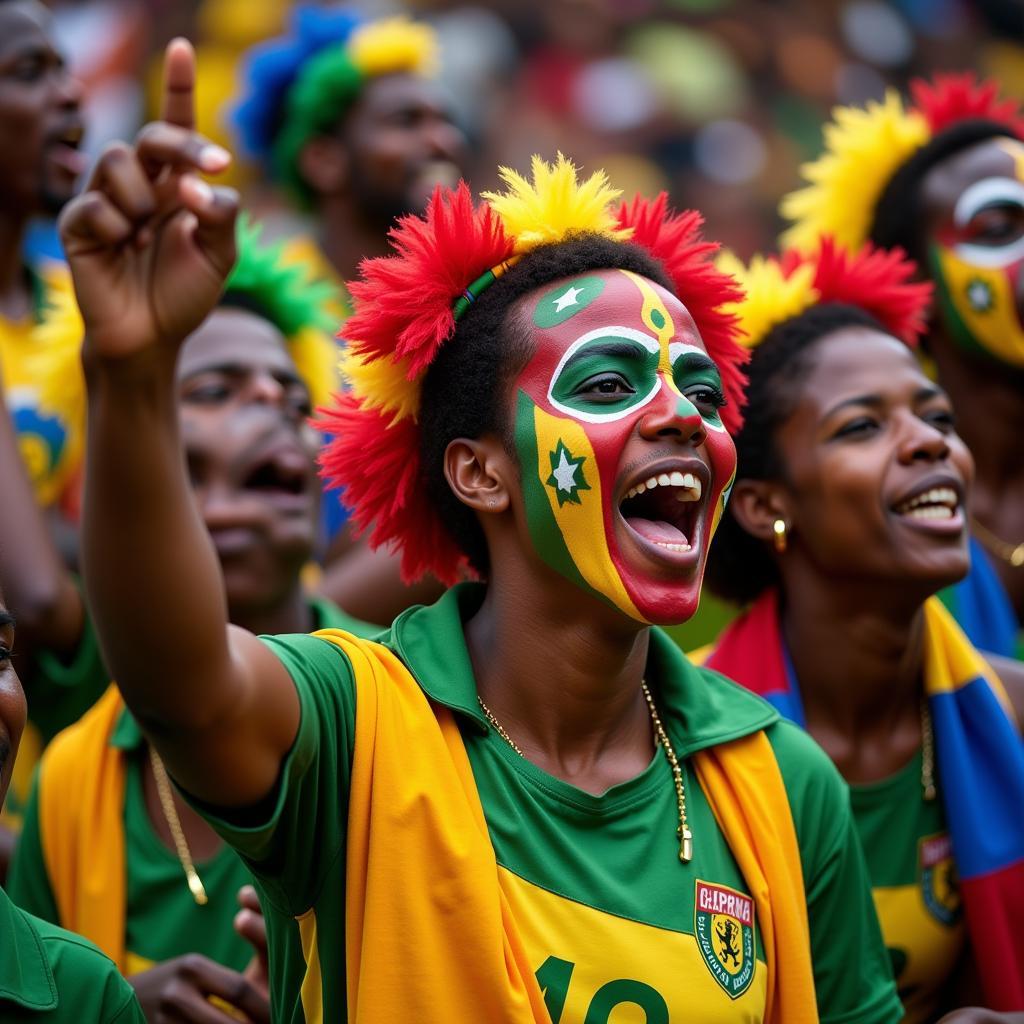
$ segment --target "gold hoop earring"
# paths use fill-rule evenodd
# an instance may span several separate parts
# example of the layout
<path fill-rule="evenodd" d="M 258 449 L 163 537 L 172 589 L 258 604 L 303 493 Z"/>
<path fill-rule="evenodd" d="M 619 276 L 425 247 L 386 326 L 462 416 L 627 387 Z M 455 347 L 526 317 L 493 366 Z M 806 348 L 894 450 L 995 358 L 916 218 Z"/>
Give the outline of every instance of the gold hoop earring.
<path fill-rule="evenodd" d="M 773 545 L 776 552 L 780 554 L 786 551 L 787 545 L 787 526 L 784 520 L 777 518 L 773 524 Z"/>

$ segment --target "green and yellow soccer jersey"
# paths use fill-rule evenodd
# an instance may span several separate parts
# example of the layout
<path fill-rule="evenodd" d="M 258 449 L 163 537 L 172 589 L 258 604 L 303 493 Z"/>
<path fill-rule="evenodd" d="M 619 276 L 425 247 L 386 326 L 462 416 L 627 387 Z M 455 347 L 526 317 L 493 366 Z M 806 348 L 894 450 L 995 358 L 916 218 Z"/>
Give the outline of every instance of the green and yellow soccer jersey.
<path fill-rule="evenodd" d="M 695 776 L 686 768 L 688 816 L 696 838 L 694 860 L 684 866 L 678 856 L 676 795 L 666 758 L 653 750 L 650 765 L 638 776 L 595 797 L 549 775 L 513 752 L 481 716 L 461 624 L 482 600 L 480 587 L 460 584 L 433 606 L 406 611 L 382 640 L 409 668 L 428 697 L 456 711 L 506 893 L 554 1024 L 602 1024 L 622 1021 L 762 1021 L 765 1007 L 766 969 L 755 905 Z M 265 638 L 294 678 L 302 706 L 299 734 L 285 763 L 271 814 L 261 823 L 235 823 L 204 809 L 219 830 L 247 859 L 256 875 L 268 922 L 275 1021 L 347 1020 L 345 969 L 345 888 L 347 797 L 354 739 L 355 695 L 350 663 L 337 647 L 314 636 Z M 801 730 L 781 721 L 765 702 L 712 673 L 692 668 L 665 635 L 653 630 L 647 675 L 662 703 L 662 715 L 680 757 L 765 727 L 790 795 L 807 893 L 817 995 L 822 1022 L 898 1021 L 901 1011 L 879 934 L 844 786 L 827 758 Z M 401 985 L 401 972 L 416 965 L 395 965 L 395 985 Z"/>
<path fill-rule="evenodd" d="M 850 786 L 851 802 L 855 823 L 864 849 L 882 933 L 892 959 L 899 992 L 905 1006 L 907 1024 L 933 1020 L 943 1010 L 942 997 L 965 951 L 966 939 L 956 873 L 941 800 L 925 801 L 921 784 L 921 751 L 896 775 L 874 784 Z"/>

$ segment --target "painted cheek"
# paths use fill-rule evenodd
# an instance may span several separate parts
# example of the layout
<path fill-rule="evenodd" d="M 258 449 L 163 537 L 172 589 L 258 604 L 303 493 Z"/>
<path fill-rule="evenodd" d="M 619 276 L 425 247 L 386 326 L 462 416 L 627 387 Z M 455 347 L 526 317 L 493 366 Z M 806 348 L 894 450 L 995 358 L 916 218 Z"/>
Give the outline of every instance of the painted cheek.
<path fill-rule="evenodd" d="M 961 349 L 977 353 L 982 352 L 1012 366 L 1024 366 L 1024 331 L 1022 327 L 1018 295 L 1024 263 L 1021 259 L 1006 267 L 980 267 L 967 262 L 947 245 L 937 244 L 932 247 L 929 258 L 938 295 L 952 339 Z"/>

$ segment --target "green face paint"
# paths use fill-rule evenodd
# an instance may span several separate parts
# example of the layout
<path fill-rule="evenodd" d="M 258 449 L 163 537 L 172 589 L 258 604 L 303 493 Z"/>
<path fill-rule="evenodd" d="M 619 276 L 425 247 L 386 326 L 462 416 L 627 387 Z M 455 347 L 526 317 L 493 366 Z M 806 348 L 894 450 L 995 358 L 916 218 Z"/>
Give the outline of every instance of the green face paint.
<path fill-rule="evenodd" d="M 537 302 L 533 312 L 533 321 L 535 326 L 545 329 L 559 326 L 583 310 L 603 293 L 605 285 L 604 279 L 597 276 L 586 276 L 559 285 L 545 293 Z"/>

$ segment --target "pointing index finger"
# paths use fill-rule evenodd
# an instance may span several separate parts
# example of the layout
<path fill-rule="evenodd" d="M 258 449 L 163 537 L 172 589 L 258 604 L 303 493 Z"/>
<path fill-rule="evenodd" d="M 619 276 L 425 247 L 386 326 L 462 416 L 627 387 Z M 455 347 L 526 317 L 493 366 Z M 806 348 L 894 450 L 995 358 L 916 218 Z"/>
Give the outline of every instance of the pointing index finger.
<path fill-rule="evenodd" d="M 195 54 L 191 42 L 178 36 L 169 43 L 165 52 L 161 120 L 189 129 L 194 127 Z"/>

